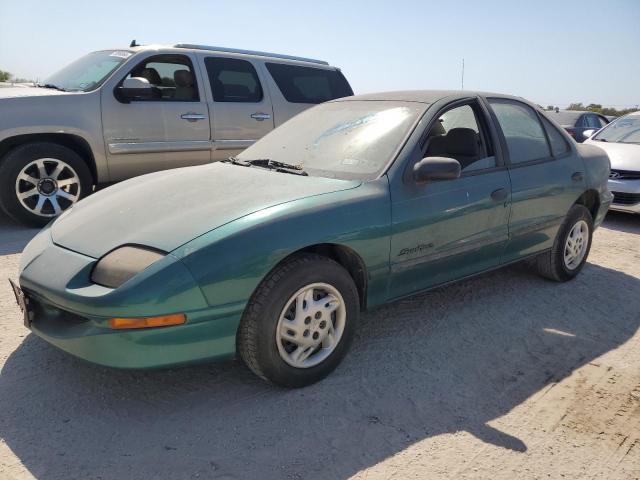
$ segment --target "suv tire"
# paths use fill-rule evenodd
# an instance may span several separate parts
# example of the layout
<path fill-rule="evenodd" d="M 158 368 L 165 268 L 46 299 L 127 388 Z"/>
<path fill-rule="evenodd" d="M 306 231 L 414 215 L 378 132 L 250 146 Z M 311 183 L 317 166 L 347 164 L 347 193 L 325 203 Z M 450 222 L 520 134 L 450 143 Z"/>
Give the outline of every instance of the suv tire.
<path fill-rule="evenodd" d="M 58 144 L 46 142 L 38 142 L 18 146 L 9 151 L 0 162 L 0 206 L 8 216 L 17 222 L 38 227 L 45 225 L 79 200 L 90 193 L 93 183 L 92 176 L 87 165 L 77 153 L 70 149 Z"/>

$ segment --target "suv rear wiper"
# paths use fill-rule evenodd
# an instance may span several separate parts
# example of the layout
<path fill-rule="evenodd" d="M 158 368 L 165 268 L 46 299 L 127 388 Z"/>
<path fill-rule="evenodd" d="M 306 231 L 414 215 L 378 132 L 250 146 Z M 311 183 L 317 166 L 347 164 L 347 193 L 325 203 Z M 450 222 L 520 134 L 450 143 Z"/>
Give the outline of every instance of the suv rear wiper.
<path fill-rule="evenodd" d="M 281 172 L 304 176 L 308 176 L 308 173 L 304 171 L 301 165 L 295 165 L 268 159 L 241 160 L 235 157 L 228 157 L 230 158 L 224 161 L 227 162 L 243 166 L 255 166 L 269 169 Z"/>

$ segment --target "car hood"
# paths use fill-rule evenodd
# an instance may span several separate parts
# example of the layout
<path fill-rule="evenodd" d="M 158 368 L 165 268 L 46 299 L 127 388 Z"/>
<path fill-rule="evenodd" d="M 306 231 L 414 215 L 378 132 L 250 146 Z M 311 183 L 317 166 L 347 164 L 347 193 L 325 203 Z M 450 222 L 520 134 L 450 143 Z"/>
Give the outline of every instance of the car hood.
<path fill-rule="evenodd" d="M 65 92 L 58 90 L 48 88 L 28 87 L 8 87 L 4 88 L 0 88 L 0 99 L 11 98 L 29 97 L 50 96 L 55 96 L 70 95 L 74 93 L 70 92 Z"/>
<path fill-rule="evenodd" d="M 119 246 L 127 244 L 145 245 L 168 252 L 199 236 L 236 219 L 266 208 L 303 198 L 357 187 L 362 182 L 315 177 L 309 177 L 277 172 L 255 167 L 245 167 L 224 163 L 164 171 L 131 179 L 98 192 L 78 203 L 52 224 L 51 231 L 54 243 L 73 251 L 97 258 Z"/>
<path fill-rule="evenodd" d="M 604 150 L 609 157 L 612 169 L 631 171 L 640 171 L 640 145 L 636 144 L 595 141 L 590 139 L 585 142 L 586 143 L 597 146 Z"/>

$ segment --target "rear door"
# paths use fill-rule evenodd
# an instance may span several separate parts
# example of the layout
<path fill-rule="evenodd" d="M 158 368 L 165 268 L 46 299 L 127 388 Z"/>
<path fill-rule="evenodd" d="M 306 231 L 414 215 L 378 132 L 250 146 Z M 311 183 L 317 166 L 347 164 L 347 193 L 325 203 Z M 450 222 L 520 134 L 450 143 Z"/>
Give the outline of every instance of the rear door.
<path fill-rule="evenodd" d="M 268 89 L 263 86 L 264 81 L 259 73 L 259 63 L 252 60 L 221 56 L 206 55 L 202 57 L 202 66 L 208 78 L 207 91 L 213 141 L 212 160 L 221 160 L 238 153 L 272 130 L 274 126 L 272 105 Z"/>
<path fill-rule="evenodd" d="M 509 262 L 551 247 L 560 226 L 570 208 L 585 190 L 584 166 L 575 149 L 570 146 L 565 136 L 542 115 L 525 103 L 510 99 L 498 98 L 487 98 L 488 102 L 502 134 L 503 148 L 507 155 L 507 159 L 512 191 L 512 202 L 509 226 L 509 241 L 506 247 L 503 262 Z"/>
<path fill-rule="evenodd" d="M 502 161 L 496 131 L 491 127 L 485 107 L 476 99 L 468 99 L 444 107 L 426 131 L 419 151 L 414 154 L 414 162 L 429 156 L 442 156 L 457 159 L 462 165 L 461 177 L 453 180 L 433 181 L 419 186 L 409 174 L 391 186 L 392 208 L 391 277 L 389 288 L 390 297 L 395 298 L 498 266 L 508 238 L 508 225 L 510 201 L 510 185 L 508 172 Z"/>
<path fill-rule="evenodd" d="M 203 90 L 194 66 L 194 57 L 189 54 L 163 54 L 150 56 L 136 63 L 117 78 L 112 79 L 101 90 L 102 120 L 111 180 L 118 180 L 154 171 L 204 163 L 210 161 L 210 132 L 208 111 Z M 124 101 L 117 97 L 117 88 L 127 77 L 141 77 L 147 79 L 157 95 L 151 99 Z"/>

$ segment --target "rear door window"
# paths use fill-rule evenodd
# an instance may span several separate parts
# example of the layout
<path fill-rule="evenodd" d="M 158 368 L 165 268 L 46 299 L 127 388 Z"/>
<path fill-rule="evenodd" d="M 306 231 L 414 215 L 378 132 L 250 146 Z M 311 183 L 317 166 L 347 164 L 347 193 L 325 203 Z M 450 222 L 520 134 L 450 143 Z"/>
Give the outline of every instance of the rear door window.
<path fill-rule="evenodd" d="M 536 114 L 532 108 L 522 103 L 504 99 L 488 99 L 491 106 L 497 118 L 506 141 L 509 153 L 510 162 L 514 164 L 543 159 L 550 157 L 550 151 L 544 131 Z"/>
<path fill-rule="evenodd" d="M 280 91 L 287 101 L 293 103 L 299 103 L 316 104 L 337 98 L 353 95 L 353 91 L 340 71 L 334 70 L 273 63 L 266 63 L 266 67 L 273 78 Z"/>
<path fill-rule="evenodd" d="M 257 103 L 263 100 L 263 90 L 259 79 L 256 70 L 250 62 L 243 60 L 229 58 L 215 57 L 209 57 L 204 60 L 208 75 L 214 100 L 216 102 L 228 102 Z"/>

